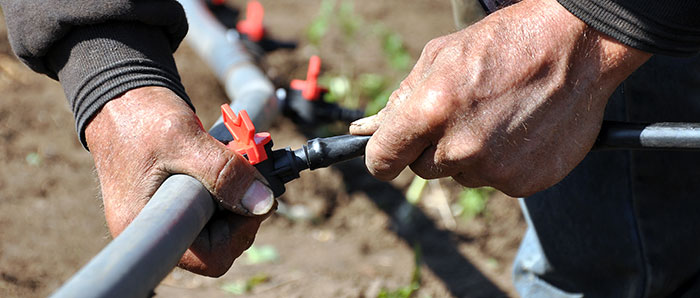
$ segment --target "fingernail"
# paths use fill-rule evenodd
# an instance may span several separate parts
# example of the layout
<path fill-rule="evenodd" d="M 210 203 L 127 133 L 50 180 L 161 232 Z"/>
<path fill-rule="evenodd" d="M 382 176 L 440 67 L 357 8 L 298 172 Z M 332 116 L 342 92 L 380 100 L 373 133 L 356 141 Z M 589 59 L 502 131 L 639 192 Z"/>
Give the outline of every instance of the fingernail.
<path fill-rule="evenodd" d="M 261 215 L 265 214 L 270 211 L 274 203 L 274 199 L 273 192 L 266 186 L 261 182 L 256 179 L 247 190 L 243 197 L 242 202 L 243 207 L 245 208 L 253 214 L 257 215 Z"/>
<path fill-rule="evenodd" d="M 361 127 L 367 124 L 373 116 L 375 115 L 359 119 L 351 123 L 350 126 Z"/>

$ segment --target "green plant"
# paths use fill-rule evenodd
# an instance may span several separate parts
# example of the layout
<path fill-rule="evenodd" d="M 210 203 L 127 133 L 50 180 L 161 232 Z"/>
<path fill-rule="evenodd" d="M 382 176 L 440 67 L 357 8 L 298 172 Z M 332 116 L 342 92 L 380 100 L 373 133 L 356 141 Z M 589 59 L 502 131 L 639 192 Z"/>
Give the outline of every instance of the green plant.
<path fill-rule="evenodd" d="M 310 44 L 318 48 L 327 33 L 336 28 L 342 35 L 341 44 L 334 44 L 340 49 L 360 49 L 364 52 L 374 51 L 383 56 L 386 64 L 393 70 L 395 75 L 387 75 L 375 73 L 359 74 L 353 70 L 352 61 L 348 61 L 350 66 L 339 73 L 331 73 L 322 75 L 319 79 L 320 84 L 328 87 L 329 91 L 323 99 L 350 108 L 365 106 L 366 115 L 374 115 L 386 105 L 391 94 L 398 86 L 400 81 L 411 66 L 412 58 L 406 47 L 400 35 L 378 22 L 367 22 L 355 12 L 352 1 L 344 0 L 339 3 L 335 0 L 323 0 L 318 13 L 307 30 L 306 35 Z M 369 48 L 365 45 L 380 44 L 378 48 Z M 348 60 L 356 57 L 349 55 Z M 371 42 L 367 39 L 373 39 L 377 42 Z"/>
<path fill-rule="evenodd" d="M 259 247 L 253 244 L 249 249 L 244 252 L 245 261 L 249 264 L 256 264 L 272 262 L 276 261 L 279 257 L 278 253 L 274 246 L 268 245 L 264 245 Z"/>
<path fill-rule="evenodd" d="M 378 294 L 377 298 L 408 298 L 412 296 L 420 287 L 421 283 L 421 276 L 422 252 L 421 248 L 419 244 L 414 244 L 414 269 L 412 275 L 411 282 L 407 285 L 399 288 L 395 290 L 391 290 L 383 289 Z"/>
<path fill-rule="evenodd" d="M 340 27 L 345 37 L 352 39 L 357 31 L 361 28 L 363 22 L 362 18 L 357 15 L 354 10 L 353 2 L 345 0 L 341 2 L 338 13 L 338 18 L 340 25 Z"/>
<path fill-rule="evenodd" d="M 406 193 L 406 200 L 410 203 L 414 205 L 420 201 L 423 192 L 426 186 L 428 181 L 418 176 L 415 176 L 410 185 Z"/>
<path fill-rule="evenodd" d="M 470 219 L 481 214 L 485 211 L 487 202 L 494 190 L 493 188 L 487 187 L 483 187 L 481 188 L 466 188 L 461 191 L 457 203 L 453 207 L 455 214 Z"/>
<path fill-rule="evenodd" d="M 329 23 L 333 13 L 336 2 L 335 0 L 323 0 L 320 6 L 319 12 L 318 14 L 311 23 L 306 32 L 307 38 L 311 44 L 318 46 L 321 40 L 325 35 L 328 31 L 329 27 Z"/>
<path fill-rule="evenodd" d="M 395 70 L 402 71 L 406 71 L 410 66 L 412 59 L 406 48 L 402 38 L 398 33 L 391 31 L 384 26 L 380 24 L 375 27 L 375 33 L 381 40 L 383 54 L 388 59 L 389 63 Z"/>
<path fill-rule="evenodd" d="M 222 285 L 221 288 L 224 291 L 236 295 L 242 295 L 250 292 L 257 286 L 264 283 L 268 282 L 270 279 L 267 274 L 257 274 L 244 281 L 236 281 Z"/>

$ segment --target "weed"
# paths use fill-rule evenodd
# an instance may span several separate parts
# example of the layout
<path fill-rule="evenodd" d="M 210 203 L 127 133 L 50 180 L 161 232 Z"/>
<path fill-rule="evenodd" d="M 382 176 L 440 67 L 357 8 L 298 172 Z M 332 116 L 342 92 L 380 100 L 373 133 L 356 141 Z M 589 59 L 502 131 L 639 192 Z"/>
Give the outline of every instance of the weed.
<path fill-rule="evenodd" d="M 259 247 L 254 245 L 252 245 L 249 249 L 244 252 L 246 263 L 250 264 L 254 264 L 267 263 L 276 261 L 280 257 L 277 251 L 274 246 L 268 245 L 264 245 Z"/>
<path fill-rule="evenodd" d="M 354 71 L 352 65 L 340 73 L 326 74 L 318 78 L 321 84 L 328 87 L 329 91 L 323 99 L 350 108 L 356 108 L 364 106 L 367 115 L 375 114 L 386 105 L 391 94 L 398 86 L 401 78 L 407 73 L 413 60 L 405 45 L 402 37 L 379 22 L 368 22 L 356 13 L 352 1 L 345 0 L 338 3 L 334 0 L 324 0 L 321 4 L 319 12 L 307 30 L 306 36 L 310 44 L 318 48 L 326 34 L 331 30 L 336 29 L 343 35 L 340 43 L 333 44 L 339 49 L 346 49 L 362 47 L 362 51 L 369 52 L 374 51 L 382 56 L 386 64 L 396 74 L 391 76 L 374 73 L 359 74 Z M 378 44 L 379 47 L 372 48 L 366 47 L 370 44 Z M 366 39 L 373 39 L 377 42 L 371 42 Z"/>
<path fill-rule="evenodd" d="M 410 284 L 391 291 L 386 289 L 382 289 L 378 294 L 377 298 L 408 298 L 412 296 L 420 287 L 421 283 L 421 272 L 422 256 L 422 252 L 421 248 L 419 244 L 414 244 L 414 269 L 412 274 L 412 278 Z"/>
<path fill-rule="evenodd" d="M 329 27 L 329 23 L 333 13 L 336 2 L 335 0 L 323 0 L 320 6 L 319 12 L 317 16 L 311 23 L 306 32 L 307 38 L 312 45 L 318 46 L 321 40 L 325 35 L 328 31 Z"/>
<path fill-rule="evenodd" d="M 420 201 L 423 191 L 427 185 L 428 181 L 418 176 L 415 176 L 410 185 L 406 193 L 406 200 L 410 203 L 414 205 Z"/>
<path fill-rule="evenodd" d="M 466 188 L 461 191 L 457 203 L 452 206 L 455 215 L 470 219 L 482 214 L 485 210 L 487 202 L 494 190 L 493 188 L 487 187 L 483 187 L 481 188 Z"/>
<path fill-rule="evenodd" d="M 240 280 L 222 285 L 221 288 L 224 291 L 236 295 L 242 295 L 250 292 L 257 286 L 264 283 L 268 282 L 270 279 L 267 274 L 256 274 L 247 280 L 243 281 Z"/>
<path fill-rule="evenodd" d="M 398 33 L 390 31 L 383 25 L 380 24 L 375 27 L 374 33 L 379 37 L 381 41 L 383 54 L 388 60 L 390 65 L 397 71 L 407 71 L 410 66 L 412 59 L 406 48 L 402 38 Z"/>
<path fill-rule="evenodd" d="M 353 2 L 347 1 L 343 1 L 340 6 L 338 13 L 340 26 L 345 37 L 352 39 L 363 24 L 363 20 L 359 16 L 355 14 L 354 9 Z"/>

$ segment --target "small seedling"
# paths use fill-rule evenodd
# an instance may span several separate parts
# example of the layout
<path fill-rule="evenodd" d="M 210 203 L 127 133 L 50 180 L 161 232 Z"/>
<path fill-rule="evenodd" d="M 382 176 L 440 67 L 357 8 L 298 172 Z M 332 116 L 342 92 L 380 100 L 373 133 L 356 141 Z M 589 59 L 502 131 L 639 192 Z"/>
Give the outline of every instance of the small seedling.
<path fill-rule="evenodd" d="M 236 295 L 243 295 L 250 292 L 257 286 L 264 283 L 268 282 L 270 279 L 267 274 L 257 274 L 245 281 L 240 280 L 225 284 L 221 286 L 221 289 L 226 292 Z"/>
<path fill-rule="evenodd" d="M 377 25 L 374 31 L 381 41 L 383 53 L 388 60 L 390 65 L 397 71 L 407 71 L 410 66 L 412 59 L 406 48 L 402 37 L 398 33 L 391 31 L 382 25 Z"/>
<path fill-rule="evenodd" d="M 326 35 L 331 29 L 339 30 L 343 36 L 338 48 L 345 49 L 356 49 L 360 47 L 363 52 L 374 52 L 384 57 L 384 62 L 388 68 L 394 71 L 393 75 L 371 74 L 358 74 L 351 66 L 340 73 L 326 74 L 318 80 L 330 89 L 323 99 L 350 108 L 365 106 L 366 115 L 372 115 L 378 112 L 386 105 L 391 94 L 398 86 L 401 78 L 405 76 L 411 65 L 413 59 L 407 49 L 401 36 L 379 22 L 368 22 L 355 12 L 352 1 L 344 0 L 338 6 L 336 0 L 323 0 L 319 12 L 307 30 L 307 38 L 310 44 L 318 48 Z M 365 45 L 376 45 L 380 46 L 369 47 Z"/>
<path fill-rule="evenodd" d="M 406 193 L 406 200 L 413 205 L 417 204 L 420 200 L 422 196 L 424 190 L 427 185 L 428 181 L 418 176 L 415 176 L 410 185 Z"/>
<path fill-rule="evenodd" d="M 328 31 L 330 23 L 331 18 L 336 4 L 336 0 L 323 0 L 321 3 L 318 15 L 311 23 L 307 30 L 306 34 L 307 38 L 312 45 L 318 46 L 325 35 Z"/>
<path fill-rule="evenodd" d="M 363 23 L 363 20 L 355 13 L 354 9 L 353 2 L 345 0 L 341 2 L 338 14 L 339 14 L 339 18 L 340 26 L 345 37 L 351 41 L 354 37 L 356 32 L 359 30 Z"/>
<path fill-rule="evenodd" d="M 265 245 L 258 247 L 254 245 L 244 252 L 246 263 L 251 265 L 256 264 L 267 263 L 276 261 L 279 257 L 278 253 L 274 246 L 269 245 Z"/>
<path fill-rule="evenodd" d="M 386 289 L 382 289 L 378 294 L 377 298 L 409 298 L 420 288 L 421 284 L 421 274 L 422 256 L 422 252 L 421 248 L 419 244 L 414 244 L 414 268 L 411 281 L 409 285 L 404 286 L 392 291 Z"/>
<path fill-rule="evenodd" d="M 481 188 L 465 188 L 459 195 L 458 202 L 452 206 L 456 216 L 461 216 L 467 219 L 471 219 L 481 214 L 485 211 L 487 202 L 494 190 L 493 188 L 487 187 L 483 187 Z"/>

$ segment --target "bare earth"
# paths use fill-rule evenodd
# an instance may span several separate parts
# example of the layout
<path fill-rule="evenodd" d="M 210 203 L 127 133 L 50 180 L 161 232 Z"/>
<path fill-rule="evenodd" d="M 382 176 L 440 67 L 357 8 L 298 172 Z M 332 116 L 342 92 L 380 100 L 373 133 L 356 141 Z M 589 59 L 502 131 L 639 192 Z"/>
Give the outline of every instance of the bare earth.
<path fill-rule="evenodd" d="M 301 179 L 288 184 L 288 191 L 281 199 L 289 206 L 297 206 L 316 216 L 313 220 L 293 220 L 277 214 L 263 225 L 255 243 L 256 247 L 273 246 L 279 257 L 273 262 L 251 263 L 244 255 L 224 277 L 216 279 L 197 276 L 175 269 L 156 290 L 157 297 L 227 297 L 233 295 L 222 288 L 236 282 L 263 275 L 265 280 L 245 295 L 252 297 L 376 297 L 381 289 L 395 290 L 410 283 L 414 265 L 414 246 L 419 245 L 423 255 L 421 287 L 414 297 L 488 297 L 515 296 L 510 277 L 510 265 L 525 227 L 516 200 L 497 194 L 489 201 L 484 215 L 471 220 L 456 219 L 456 226 L 451 225 L 452 218 L 439 214 L 440 198 L 455 201 L 458 187 L 448 179 L 430 183 L 422 201 L 415 208 L 405 202 L 404 195 L 413 175 L 407 171 L 391 183 L 380 183 L 365 172 L 361 159 L 331 168 L 303 173 Z M 75 135 L 74 123 L 60 85 L 44 76 L 35 74 L 15 59 L 6 38 L 6 30 L 2 20 L 0 31 L 0 297 L 27 297 L 48 296 L 109 242 L 99 197 L 99 189 L 90 154 L 81 147 Z M 356 0 L 354 9 L 366 20 L 379 20 L 403 36 L 410 53 L 416 59 L 425 43 L 433 38 L 454 31 L 449 1 L 382 1 Z M 352 66 L 360 71 L 386 73 L 388 69 L 376 69 L 382 57 L 365 52 L 361 47 L 346 49 L 353 57 L 351 62 L 330 44 L 322 46 L 320 52 L 302 43 L 297 50 L 276 52 L 268 57 L 266 68 L 275 81 L 283 83 L 304 76 L 306 59 L 314 53 L 324 58 L 324 71 Z M 202 61 L 184 43 L 175 56 L 185 85 L 205 125 L 211 125 L 218 116 L 218 106 L 227 100 L 221 87 Z M 266 25 L 272 34 L 283 39 L 302 40 L 303 32 L 317 12 L 321 1 L 263 0 L 266 10 Z M 277 146 L 299 147 L 306 139 L 288 119 L 281 119 L 271 132 Z M 232 5 L 242 6 L 243 1 L 230 1 Z"/>

